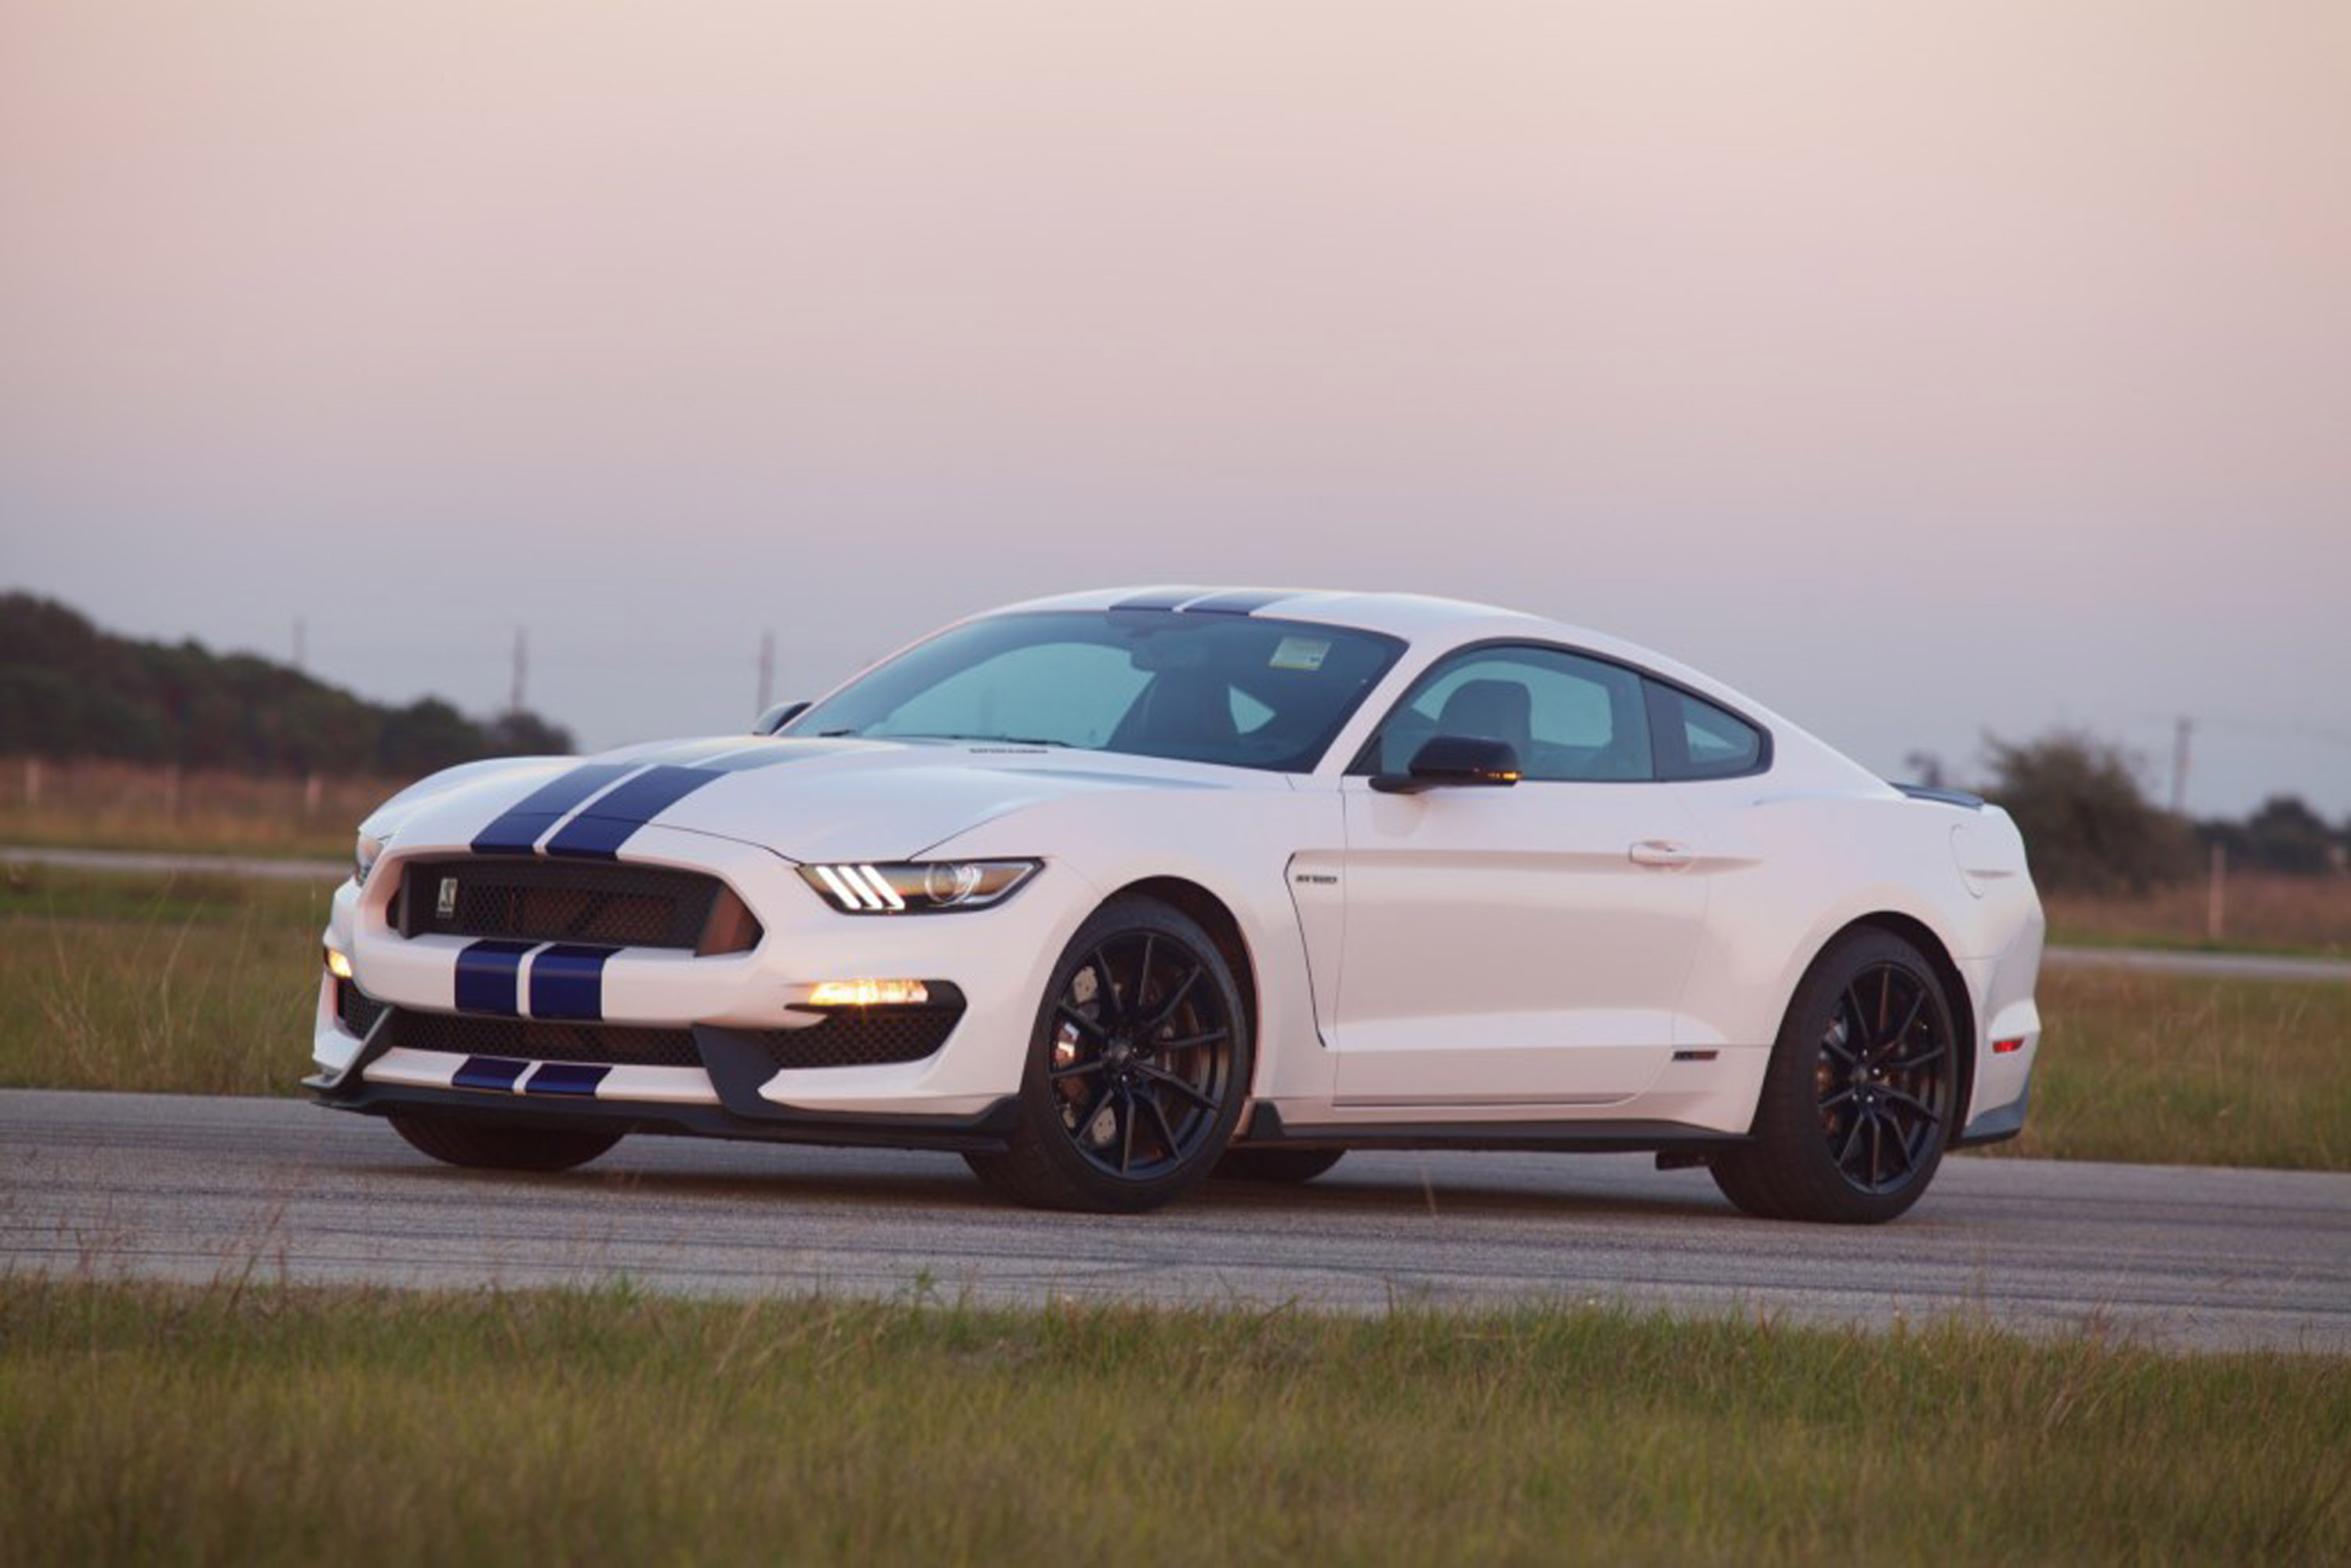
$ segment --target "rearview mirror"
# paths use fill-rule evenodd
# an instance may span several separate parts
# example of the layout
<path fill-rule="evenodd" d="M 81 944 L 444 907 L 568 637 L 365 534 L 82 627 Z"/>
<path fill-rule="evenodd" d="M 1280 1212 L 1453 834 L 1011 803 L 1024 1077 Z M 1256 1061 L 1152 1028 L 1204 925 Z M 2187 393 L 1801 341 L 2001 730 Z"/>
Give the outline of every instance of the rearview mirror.
<path fill-rule="evenodd" d="M 1520 781 L 1520 761 L 1515 747 L 1507 742 L 1485 737 L 1439 735 L 1428 739 L 1413 757 L 1407 772 L 1374 774 L 1369 783 L 1374 790 L 1391 793 L 1416 793 L 1440 787 L 1510 787 Z"/>
<path fill-rule="evenodd" d="M 751 733 L 761 736 L 771 736 L 809 708 L 810 705 L 806 699 L 774 705 L 764 711 L 755 721 Z"/>

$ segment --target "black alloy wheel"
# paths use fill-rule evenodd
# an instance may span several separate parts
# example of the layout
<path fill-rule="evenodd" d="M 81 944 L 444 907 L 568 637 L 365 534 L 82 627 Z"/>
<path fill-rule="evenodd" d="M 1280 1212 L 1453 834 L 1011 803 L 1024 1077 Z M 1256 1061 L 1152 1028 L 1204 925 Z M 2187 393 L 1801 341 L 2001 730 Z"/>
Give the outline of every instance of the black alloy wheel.
<path fill-rule="evenodd" d="M 1021 1095 L 1019 1130 L 1005 1155 L 967 1156 L 982 1178 L 1019 1200 L 1043 1207 L 1135 1212 L 1163 1204 L 1195 1184 L 1217 1161 L 1238 1117 L 1251 1057 L 1248 1020 L 1228 962 L 1206 932 L 1179 911 L 1155 900 L 1128 896 L 1109 903 L 1081 927 L 1055 970 L 1036 1026 Z"/>
<path fill-rule="evenodd" d="M 1959 1066 L 1954 1016 L 1938 973 L 1913 946 L 1885 931 L 1862 929 L 1830 946 L 1800 985 L 1765 1076 L 1750 1142 L 1719 1153 L 1709 1166 L 1721 1191 L 1744 1211 L 1768 1218 L 1848 1223 L 1879 1223 L 1907 1210 L 1929 1185 L 1955 1128 Z"/>
<path fill-rule="evenodd" d="M 1951 1043 L 1938 1009 L 1930 1011 L 1934 981 L 1901 964 L 1886 960 L 1868 967 L 1846 987 L 1821 1039 L 1814 1071 L 1822 1131 L 1841 1173 L 1856 1190 L 1876 1195 L 1897 1190 L 1916 1174 L 1923 1159 L 1935 1149 L 1948 1113 Z"/>

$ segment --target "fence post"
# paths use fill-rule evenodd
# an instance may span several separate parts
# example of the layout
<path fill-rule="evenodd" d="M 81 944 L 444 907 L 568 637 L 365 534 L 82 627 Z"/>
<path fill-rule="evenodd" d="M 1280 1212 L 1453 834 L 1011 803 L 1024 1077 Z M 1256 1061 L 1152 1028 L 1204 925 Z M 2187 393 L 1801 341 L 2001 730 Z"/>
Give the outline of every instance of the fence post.
<path fill-rule="evenodd" d="M 2217 945 L 2222 938 L 2224 926 L 2225 887 L 2227 866 L 2227 851 L 2225 843 L 2216 841 L 2211 844 L 2210 852 L 2207 913 L 2207 941 Z"/>
<path fill-rule="evenodd" d="M 303 814 L 306 821 L 313 820 L 318 816 L 321 805 L 322 787 L 320 775 L 313 770 L 307 777 L 303 793 Z"/>
<path fill-rule="evenodd" d="M 42 767 L 39 758 L 27 756 L 24 762 L 25 797 L 27 808 L 36 808 L 39 805 L 42 785 Z"/>

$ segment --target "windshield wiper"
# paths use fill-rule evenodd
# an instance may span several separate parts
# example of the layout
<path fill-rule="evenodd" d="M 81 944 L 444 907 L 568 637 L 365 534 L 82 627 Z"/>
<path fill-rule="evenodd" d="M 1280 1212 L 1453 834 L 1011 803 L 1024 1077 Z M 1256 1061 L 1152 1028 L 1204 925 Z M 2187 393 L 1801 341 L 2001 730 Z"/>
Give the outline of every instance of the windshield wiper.
<path fill-rule="evenodd" d="M 949 733 L 893 737 L 897 738 L 934 738 L 980 743 L 1060 748 L 1068 748 L 1069 743 L 1046 738 L 1016 736 Z"/>

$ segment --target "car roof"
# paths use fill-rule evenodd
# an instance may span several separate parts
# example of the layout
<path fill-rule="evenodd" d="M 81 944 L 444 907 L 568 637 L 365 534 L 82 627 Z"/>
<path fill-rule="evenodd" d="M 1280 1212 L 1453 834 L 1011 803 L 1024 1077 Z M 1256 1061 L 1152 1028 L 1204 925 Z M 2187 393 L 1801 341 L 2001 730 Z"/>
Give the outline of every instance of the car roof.
<path fill-rule="evenodd" d="M 1754 706 L 1728 685 L 1651 649 L 1584 626 L 1502 607 L 1417 593 L 1290 588 L 1223 588 L 1197 585 L 1148 585 L 1082 591 L 1030 601 L 988 612 L 992 614 L 1041 611 L 1098 611 L 1121 608 L 1253 614 L 1263 618 L 1332 624 L 1396 636 L 1410 642 L 1451 644 L 1492 639 L 1523 638 L 1561 643 L 1645 667 L 1701 690 Z"/>
<path fill-rule="evenodd" d="M 1540 618 L 1503 608 L 1416 593 L 1343 591 L 1305 588 L 1221 587 L 1204 585 L 1142 585 L 1075 592 L 1023 602 L 996 612 L 1060 610 L 1151 609 L 1254 614 L 1271 619 L 1298 620 L 1346 626 L 1412 638 L 1437 632 L 1458 632 L 1479 623 L 1499 620 L 1523 623 L 1541 623 Z"/>

